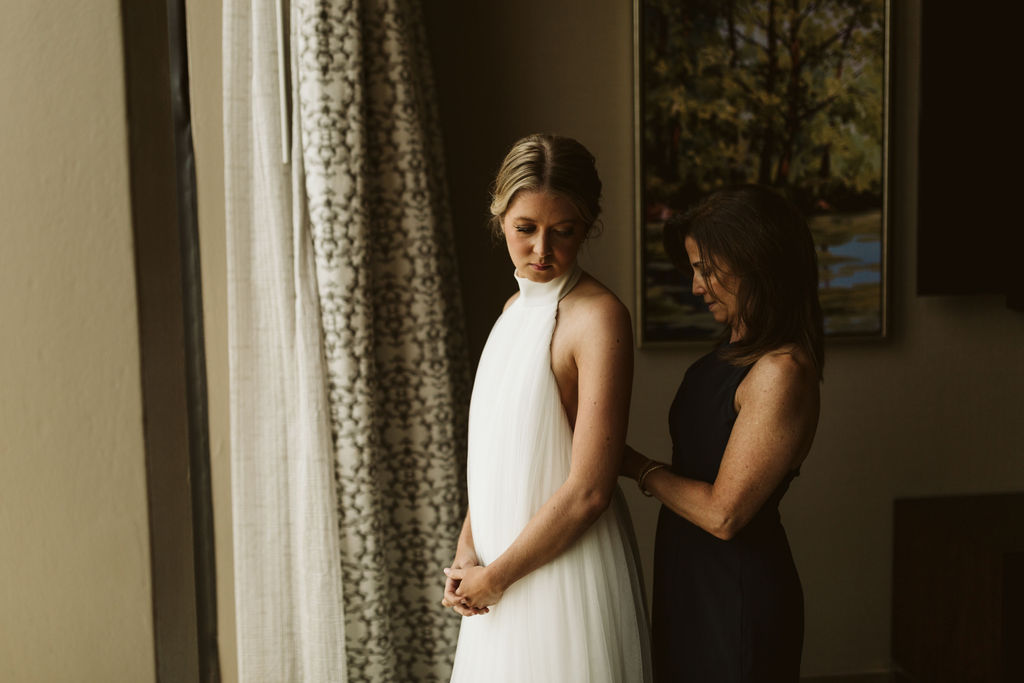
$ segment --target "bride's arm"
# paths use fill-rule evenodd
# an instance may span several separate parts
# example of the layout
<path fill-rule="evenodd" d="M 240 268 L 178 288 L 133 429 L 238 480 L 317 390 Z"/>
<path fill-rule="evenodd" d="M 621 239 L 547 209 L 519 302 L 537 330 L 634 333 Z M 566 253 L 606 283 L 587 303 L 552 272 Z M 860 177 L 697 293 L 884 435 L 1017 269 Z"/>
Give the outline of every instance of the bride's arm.
<path fill-rule="evenodd" d="M 566 481 L 542 506 L 507 550 L 487 566 L 445 570 L 448 577 L 461 582 L 455 593 L 466 605 L 479 608 L 495 604 L 511 584 L 558 556 L 580 536 L 608 506 L 619 470 L 627 425 L 633 361 L 632 332 L 628 313 L 623 305 L 612 296 L 601 296 L 587 302 L 587 308 L 577 312 L 580 324 L 572 331 L 575 364 L 578 372 L 578 395 L 570 471 Z"/>

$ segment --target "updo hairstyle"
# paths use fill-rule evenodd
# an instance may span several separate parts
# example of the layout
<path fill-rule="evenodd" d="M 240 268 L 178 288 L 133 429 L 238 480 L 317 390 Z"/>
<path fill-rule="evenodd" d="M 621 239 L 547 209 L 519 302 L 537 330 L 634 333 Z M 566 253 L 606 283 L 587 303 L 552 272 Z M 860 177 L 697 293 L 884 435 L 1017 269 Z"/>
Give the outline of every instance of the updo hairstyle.
<path fill-rule="evenodd" d="M 585 225 L 585 235 L 589 238 L 600 213 L 601 182 L 597 172 L 594 157 L 581 143 L 569 137 L 547 134 L 532 134 L 521 139 L 514 144 L 502 163 L 491 188 L 490 225 L 497 237 L 502 237 L 501 219 L 519 191 L 543 191 L 555 193 L 570 201 L 575 207 Z"/>

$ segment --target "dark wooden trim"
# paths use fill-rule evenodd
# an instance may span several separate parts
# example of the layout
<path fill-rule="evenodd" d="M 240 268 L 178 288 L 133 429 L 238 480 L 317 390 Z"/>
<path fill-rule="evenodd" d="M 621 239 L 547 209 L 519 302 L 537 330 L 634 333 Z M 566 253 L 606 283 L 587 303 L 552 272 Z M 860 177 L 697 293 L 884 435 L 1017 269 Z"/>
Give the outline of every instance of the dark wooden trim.
<path fill-rule="evenodd" d="M 216 575 L 205 355 L 195 161 L 191 130 L 190 86 L 189 82 L 185 0 L 172 0 L 168 5 L 173 110 L 178 182 L 179 227 L 181 236 L 188 396 L 190 461 L 199 649 L 200 679 L 206 683 L 217 683 L 220 679 L 217 624 Z"/>
<path fill-rule="evenodd" d="M 152 2 L 122 0 L 122 11 L 132 213 L 135 252 L 149 519 L 156 675 L 160 683 L 216 682 L 220 680 L 217 647 L 214 559 L 199 255 L 196 222 L 196 191 L 190 122 L 183 0 Z"/>
<path fill-rule="evenodd" d="M 801 677 L 801 683 L 911 683 L 910 679 L 905 678 L 902 674 L 895 672 L 882 672 L 878 673 L 848 674 L 840 675 Z"/>

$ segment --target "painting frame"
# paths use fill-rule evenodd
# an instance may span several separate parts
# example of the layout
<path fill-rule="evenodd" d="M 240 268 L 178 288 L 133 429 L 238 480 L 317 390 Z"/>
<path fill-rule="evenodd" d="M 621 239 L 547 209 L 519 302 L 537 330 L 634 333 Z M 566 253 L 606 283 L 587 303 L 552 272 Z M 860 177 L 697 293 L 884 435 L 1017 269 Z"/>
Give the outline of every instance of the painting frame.
<path fill-rule="evenodd" d="M 847 139 L 833 129 L 826 137 L 826 155 L 831 144 L 855 158 L 844 168 L 861 168 L 855 176 L 830 178 L 826 186 L 817 178 L 802 186 L 782 187 L 783 192 L 801 198 L 818 250 L 822 282 L 819 291 L 825 316 L 827 341 L 872 341 L 886 339 L 889 334 L 890 163 L 892 58 L 891 53 L 892 17 L 891 0 L 862 0 L 860 11 L 869 12 L 871 18 L 858 20 L 866 25 L 861 52 L 837 57 L 840 64 L 846 58 L 859 78 L 848 99 L 856 106 L 876 107 L 874 124 L 869 112 L 861 120 L 866 135 L 852 126 Z M 687 112 L 686 85 L 672 90 L 645 77 L 661 45 L 652 45 L 651 26 L 659 27 L 659 37 L 666 33 L 648 15 L 667 0 L 633 0 L 635 218 L 636 340 L 638 348 L 708 344 L 720 337 L 722 333 L 698 298 L 688 294 L 689 285 L 660 250 L 658 219 L 685 210 L 696 198 L 730 182 L 704 182 L 698 194 L 692 186 L 674 196 L 691 198 L 687 203 L 679 199 L 667 208 L 662 200 L 669 183 L 657 184 L 648 150 L 663 150 L 649 114 L 669 96 L 676 97 L 672 106 Z M 749 0 L 727 5 L 749 7 L 751 12 L 766 10 L 767 0 Z M 674 7 L 700 6 L 708 13 L 713 4 L 673 0 Z M 832 190 L 811 206 L 807 201 L 824 186 Z M 819 20 L 822 25 L 849 19 L 839 14 Z M 852 3 L 822 3 L 815 6 L 850 8 Z M 696 146 L 687 152 L 701 159 L 704 152 Z M 741 178 L 739 182 L 761 182 L 761 178 Z M 855 100 L 861 89 L 870 95 Z M 828 200 L 834 195 L 841 199 L 834 205 Z M 814 139 L 821 148 L 821 133 Z M 740 172 L 752 172 L 739 164 Z"/>

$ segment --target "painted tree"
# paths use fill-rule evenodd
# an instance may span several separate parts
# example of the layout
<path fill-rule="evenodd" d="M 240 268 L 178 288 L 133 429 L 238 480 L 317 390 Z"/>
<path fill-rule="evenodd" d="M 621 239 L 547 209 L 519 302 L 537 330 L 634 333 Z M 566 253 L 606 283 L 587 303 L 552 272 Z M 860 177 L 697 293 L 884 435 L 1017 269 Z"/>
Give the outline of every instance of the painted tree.
<path fill-rule="evenodd" d="M 684 206 L 695 196 L 724 184 L 755 182 L 798 189 L 806 208 L 865 196 L 880 197 L 881 142 L 883 133 L 883 96 L 884 0 L 692 0 L 645 0 L 643 72 L 645 91 L 644 111 L 648 201 Z"/>

